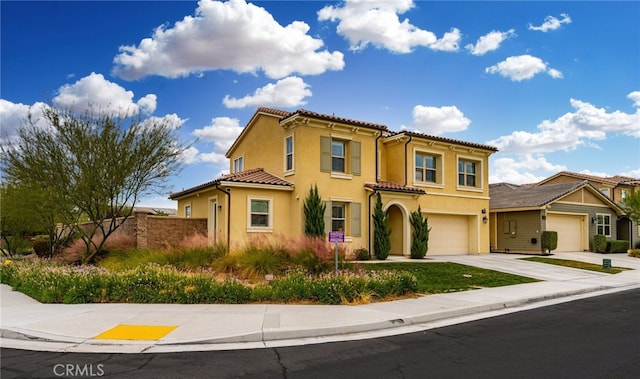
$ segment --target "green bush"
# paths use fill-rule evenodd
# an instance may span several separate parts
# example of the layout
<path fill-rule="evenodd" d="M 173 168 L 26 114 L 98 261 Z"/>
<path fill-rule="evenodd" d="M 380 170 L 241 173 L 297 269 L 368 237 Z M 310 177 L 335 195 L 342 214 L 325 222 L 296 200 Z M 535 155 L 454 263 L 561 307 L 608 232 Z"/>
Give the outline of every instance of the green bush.
<path fill-rule="evenodd" d="M 611 240 L 607 241 L 606 246 L 607 252 L 612 253 L 626 253 L 629 248 L 629 241 L 623 240 Z"/>
<path fill-rule="evenodd" d="M 545 252 L 550 253 L 551 251 L 556 249 L 557 247 L 558 236 L 556 231 L 543 231 L 541 237 L 541 247 L 543 252 Z"/>
<path fill-rule="evenodd" d="M 606 237 L 603 235 L 597 234 L 599 235 L 594 235 L 593 240 L 593 248 L 594 252 L 599 253 L 603 253 L 607 252 L 607 244 Z"/>
<path fill-rule="evenodd" d="M 33 249 L 35 253 L 38 257 L 51 257 L 51 242 L 49 236 L 42 235 L 40 236 L 36 236 L 33 241 Z"/>
<path fill-rule="evenodd" d="M 370 255 L 368 249 L 364 248 L 359 248 L 354 251 L 355 259 L 361 261 L 365 261 L 370 259 Z"/>
<path fill-rule="evenodd" d="M 410 255 L 412 259 L 422 259 L 428 253 L 428 248 L 429 234 L 431 230 L 428 226 L 428 218 L 423 218 L 421 210 L 419 206 L 417 211 L 411 212 L 410 217 L 410 222 L 412 226 L 412 239 Z"/>

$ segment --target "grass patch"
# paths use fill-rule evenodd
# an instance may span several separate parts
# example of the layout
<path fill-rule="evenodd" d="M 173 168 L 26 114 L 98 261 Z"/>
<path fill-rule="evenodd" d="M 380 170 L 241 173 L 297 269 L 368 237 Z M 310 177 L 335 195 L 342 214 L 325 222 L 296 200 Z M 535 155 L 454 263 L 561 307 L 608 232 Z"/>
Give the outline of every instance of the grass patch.
<path fill-rule="evenodd" d="M 417 293 L 431 294 L 463 291 L 480 288 L 505 286 L 526 283 L 537 282 L 538 280 L 526 277 L 490 270 L 470 266 L 447 262 L 430 262 L 428 263 L 369 263 L 360 265 L 360 268 L 373 271 L 394 270 L 400 270 L 408 272 L 414 275 L 418 281 L 417 288 Z"/>
<path fill-rule="evenodd" d="M 529 257 L 525 258 L 518 258 L 523 260 L 550 264 L 567 267 L 600 272 L 612 274 L 616 274 L 626 270 L 630 270 L 630 268 L 618 267 L 612 267 L 606 270 L 602 265 L 578 261 L 553 258 L 533 257 Z"/>

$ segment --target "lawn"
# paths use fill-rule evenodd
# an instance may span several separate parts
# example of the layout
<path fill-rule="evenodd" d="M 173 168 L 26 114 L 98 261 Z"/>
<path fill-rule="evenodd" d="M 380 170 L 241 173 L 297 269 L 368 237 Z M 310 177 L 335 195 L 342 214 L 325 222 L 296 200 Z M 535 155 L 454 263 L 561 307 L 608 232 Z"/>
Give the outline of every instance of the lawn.
<path fill-rule="evenodd" d="M 626 270 L 630 270 L 630 268 L 618 267 L 613 267 L 606 269 L 600 264 L 595 264 L 584 262 L 572 260 L 558 259 L 554 258 L 532 257 L 525 258 L 521 258 L 519 259 L 530 261 L 551 264 L 567 267 L 600 272 L 612 274 L 616 274 Z"/>
<path fill-rule="evenodd" d="M 480 288 L 505 286 L 526 283 L 537 282 L 538 280 L 530 278 L 506 273 L 448 262 L 409 262 L 405 263 L 368 263 L 359 265 L 361 268 L 367 270 L 401 270 L 410 272 L 418 279 L 418 293 L 431 294 L 463 291 Z"/>

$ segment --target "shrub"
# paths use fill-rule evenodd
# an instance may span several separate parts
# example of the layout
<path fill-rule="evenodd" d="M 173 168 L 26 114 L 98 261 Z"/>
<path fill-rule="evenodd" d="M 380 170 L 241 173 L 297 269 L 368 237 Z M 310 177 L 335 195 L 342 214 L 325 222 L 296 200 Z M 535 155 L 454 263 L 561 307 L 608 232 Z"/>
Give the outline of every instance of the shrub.
<path fill-rule="evenodd" d="M 593 248 L 594 252 L 599 253 L 605 253 L 607 250 L 607 244 L 606 237 L 603 235 L 597 234 L 599 235 L 594 235 L 593 240 Z"/>
<path fill-rule="evenodd" d="M 39 235 L 41 236 L 36 236 L 33 242 L 33 249 L 35 253 L 38 257 L 50 257 L 52 254 L 52 249 L 51 242 L 49 236 L 43 235 Z"/>
<path fill-rule="evenodd" d="M 421 210 L 419 206 L 417 211 L 410 213 L 410 221 L 413 229 L 412 236 L 411 250 L 410 255 L 412 259 L 422 259 L 428 253 L 428 248 L 429 234 L 431 230 L 428 226 L 428 218 L 423 218 Z"/>
<path fill-rule="evenodd" d="M 365 261 L 370 259 L 370 255 L 368 249 L 364 248 L 359 248 L 354 251 L 355 259 L 361 261 Z"/>
<path fill-rule="evenodd" d="M 633 257 L 640 258 L 640 249 L 632 249 L 628 250 L 628 256 Z"/>
<path fill-rule="evenodd" d="M 304 203 L 305 227 L 305 235 L 312 237 L 320 237 L 324 238 L 325 234 L 325 228 L 324 215 L 326 207 L 318 193 L 317 183 L 316 185 L 310 188 L 309 195 L 305 198 Z"/>
<path fill-rule="evenodd" d="M 374 224 L 374 254 L 377 259 L 383 260 L 388 257 L 391 247 L 390 234 L 391 236 L 391 229 L 389 225 L 388 215 L 383 211 L 381 197 L 378 192 L 376 199 L 376 203 L 373 216 Z"/>
<path fill-rule="evenodd" d="M 547 252 L 549 255 L 552 250 L 554 250 L 557 248 L 557 244 L 558 236 L 556 231 L 543 231 L 541 237 L 541 246 L 542 250 Z"/>
<path fill-rule="evenodd" d="M 609 240 L 606 244 L 607 248 L 607 252 L 612 253 L 626 253 L 629 248 L 629 241 L 623 240 Z"/>

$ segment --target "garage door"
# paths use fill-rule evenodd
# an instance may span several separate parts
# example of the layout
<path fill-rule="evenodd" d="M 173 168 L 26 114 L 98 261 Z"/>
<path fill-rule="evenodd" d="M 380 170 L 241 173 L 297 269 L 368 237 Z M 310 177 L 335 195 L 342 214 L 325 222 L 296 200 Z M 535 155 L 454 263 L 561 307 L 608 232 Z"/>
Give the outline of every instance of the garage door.
<path fill-rule="evenodd" d="M 468 228 L 468 220 L 467 216 L 444 215 L 438 215 L 430 214 L 428 217 L 429 227 L 431 227 L 428 255 L 465 255 L 469 253 Z"/>
<path fill-rule="evenodd" d="M 558 235 L 558 243 L 556 251 L 560 252 L 583 251 L 582 240 L 583 242 L 582 222 L 583 224 L 583 216 L 564 215 L 558 215 L 554 214 L 548 216 L 546 224 L 546 230 L 557 231 Z"/>

